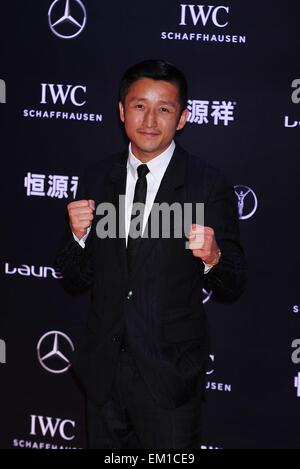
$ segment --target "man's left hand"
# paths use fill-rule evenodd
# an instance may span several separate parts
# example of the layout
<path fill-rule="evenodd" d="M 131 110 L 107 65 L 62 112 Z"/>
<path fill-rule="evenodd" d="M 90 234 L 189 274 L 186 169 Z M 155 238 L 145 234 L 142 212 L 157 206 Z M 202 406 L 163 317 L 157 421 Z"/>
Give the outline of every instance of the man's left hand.
<path fill-rule="evenodd" d="M 214 231 L 211 227 L 207 227 L 192 223 L 189 236 L 189 249 L 191 249 L 194 256 L 200 259 L 207 265 L 215 265 L 218 263 L 220 256 L 220 250 L 217 244 L 215 237 Z"/>

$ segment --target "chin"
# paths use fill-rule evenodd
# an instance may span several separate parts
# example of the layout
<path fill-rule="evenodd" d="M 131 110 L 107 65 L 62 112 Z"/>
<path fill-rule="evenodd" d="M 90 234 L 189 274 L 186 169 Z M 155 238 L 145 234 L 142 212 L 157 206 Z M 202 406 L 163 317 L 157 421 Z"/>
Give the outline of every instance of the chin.
<path fill-rule="evenodd" d="M 140 151 L 145 152 L 154 152 L 159 151 L 159 147 L 156 146 L 158 145 L 151 145 L 149 141 L 149 144 L 145 144 L 137 145 L 136 146 Z"/>
<path fill-rule="evenodd" d="M 149 154 L 149 156 L 158 155 L 161 153 L 162 153 L 162 151 L 156 148 L 144 148 L 142 151 L 144 152 L 142 153 Z"/>

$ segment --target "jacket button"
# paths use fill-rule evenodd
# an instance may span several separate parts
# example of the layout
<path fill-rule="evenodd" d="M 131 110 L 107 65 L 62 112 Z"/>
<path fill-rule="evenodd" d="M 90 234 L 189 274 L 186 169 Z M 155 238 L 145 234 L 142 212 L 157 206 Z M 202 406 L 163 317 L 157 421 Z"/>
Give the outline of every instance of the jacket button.
<path fill-rule="evenodd" d="M 130 290 L 127 295 L 126 298 L 128 301 L 133 295 L 133 291 Z"/>
<path fill-rule="evenodd" d="M 118 336 L 114 336 L 113 338 L 113 342 L 120 342 L 120 337 Z"/>

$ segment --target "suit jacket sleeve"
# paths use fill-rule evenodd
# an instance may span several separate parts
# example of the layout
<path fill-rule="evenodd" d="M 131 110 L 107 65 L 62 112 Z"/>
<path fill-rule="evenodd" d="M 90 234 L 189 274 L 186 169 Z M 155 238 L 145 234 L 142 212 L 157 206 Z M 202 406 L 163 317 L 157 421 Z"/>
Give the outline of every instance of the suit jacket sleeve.
<path fill-rule="evenodd" d="M 89 288 L 93 282 L 93 275 L 94 271 L 93 262 L 92 249 L 93 245 L 94 229 L 91 229 L 85 243 L 85 248 L 81 247 L 78 242 L 74 240 L 72 232 L 69 225 L 68 215 L 66 215 L 65 224 L 65 231 L 58 254 L 56 261 L 56 265 L 63 276 L 63 283 L 65 287 L 73 292 L 80 292 Z M 80 184 L 77 195 L 76 200 L 85 200 L 90 198 L 85 189 L 86 185 L 84 181 L 87 179 L 83 176 L 80 180 Z"/>
<path fill-rule="evenodd" d="M 221 251 L 221 257 L 219 263 L 214 267 L 204 276 L 205 282 L 205 287 L 213 291 L 213 298 L 217 301 L 233 301 L 241 295 L 244 290 L 246 283 L 246 265 L 244 253 L 239 238 L 239 223 L 236 202 L 233 188 L 225 179 L 221 174 L 218 174 L 210 192 L 205 208 L 205 225 L 213 228 L 215 232 L 216 240 Z"/>

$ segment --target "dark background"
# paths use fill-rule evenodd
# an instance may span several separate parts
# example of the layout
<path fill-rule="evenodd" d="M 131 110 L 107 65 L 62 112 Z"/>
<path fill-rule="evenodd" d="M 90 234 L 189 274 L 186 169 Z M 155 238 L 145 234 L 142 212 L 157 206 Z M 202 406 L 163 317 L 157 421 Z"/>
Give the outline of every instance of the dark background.
<path fill-rule="evenodd" d="M 211 22 L 194 24 L 187 14 L 187 26 L 179 26 L 181 1 L 177 0 L 127 1 L 106 2 L 83 0 L 87 13 L 87 23 L 82 33 L 73 39 L 65 40 L 54 35 L 48 24 L 48 12 L 52 0 L 28 1 L 1 4 L 0 23 L 0 78 L 6 81 L 6 104 L 0 104 L 1 182 L 1 216 L 0 269 L 1 293 L 0 338 L 6 342 L 6 364 L 0 364 L 0 448 L 8 448 L 46 444 L 77 448 L 85 446 L 84 399 L 70 372 L 57 374 L 46 371 L 38 361 L 37 346 L 41 337 L 49 331 L 59 331 L 67 335 L 76 347 L 84 325 L 88 303 L 88 296 L 71 296 L 64 292 L 59 281 L 50 275 L 46 277 L 6 273 L 22 266 L 54 267 L 55 257 L 62 234 L 66 204 L 72 200 L 71 191 L 68 198 L 27 195 L 23 180 L 28 172 L 45 176 L 47 191 L 49 175 L 80 176 L 85 167 L 97 160 L 124 147 L 124 140 L 117 114 L 117 94 L 120 77 L 128 66 L 146 58 L 162 58 L 173 62 L 186 73 L 190 87 L 190 100 L 208 100 L 210 107 L 215 100 L 235 103 L 232 122 L 215 125 L 211 115 L 207 124 L 188 123 L 178 140 L 188 150 L 207 159 L 226 173 L 235 185 L 246 185 L 254 191 L 258 200 L 258 209 L 252 217 L 241 221 L 241 231 L 249 266 L 249 282 L 247 291 L 239 301 L 232 305 L 217 304 L 210 300 L 206 308 L 212 333 L 214 359 L 208 380 L 211 384 L 204 407 L 204 424 L 203 447 L 234 448 L 300 448 L 299 428 L 300 402 L 294 380 L 300 370 L 300 365 L 291 361 L 292 341 L 300 337 L 300 300 L 298 275 L 299 253 L 299 173 L 300 127 L 284 127 L 284 117 L 289 116 L 289 123 L 300 120 L 300 106 L 291 101 L 291 82 L 299 77 L 299 30 L 300 4 L 293 1 L 284 3 L 258 0 L 197 2 L 191 0 L 187 5 L 200 5 L 229 6 L 229 15 L 219 17 L 230 22 L 225 28 L 219 28 Z M 41 83 L 86 86 L 85 105 L 79 108 L 70 101 L 53 103 L 48 93 L 48 104 L 41 104 Z M 246 43 L 161 40 L 162 31 L 246 36 Z M 103 122 L 96 122 L 23 117 L 23 109 L 103 114 Z M 72 420 L 63 427 L 72 440 L 66 440 L 58 429 L 52 433 L 37 422 L 35 435 L 31 433 L 32 415 L 39 416 L 45 424 Z M 59 347 L 71 359 L 71 348 L 59 338 Z M 71 3 L 71 13 L 80 18 L 81 11 L 77 1 Z M 65 0 L 59 0 L 55 6 L 58 17 L 64 12 Z M 46 353 L 52 349 L 53 339 L 44 343 Z M 245 211 L 250 210 L 252 198 L 245 199 Z M 68 32 L 68 25 L 62 26 L 61 32 Z M 51 365 L 59 367 L 61 363 L 54 360 Z"/>

